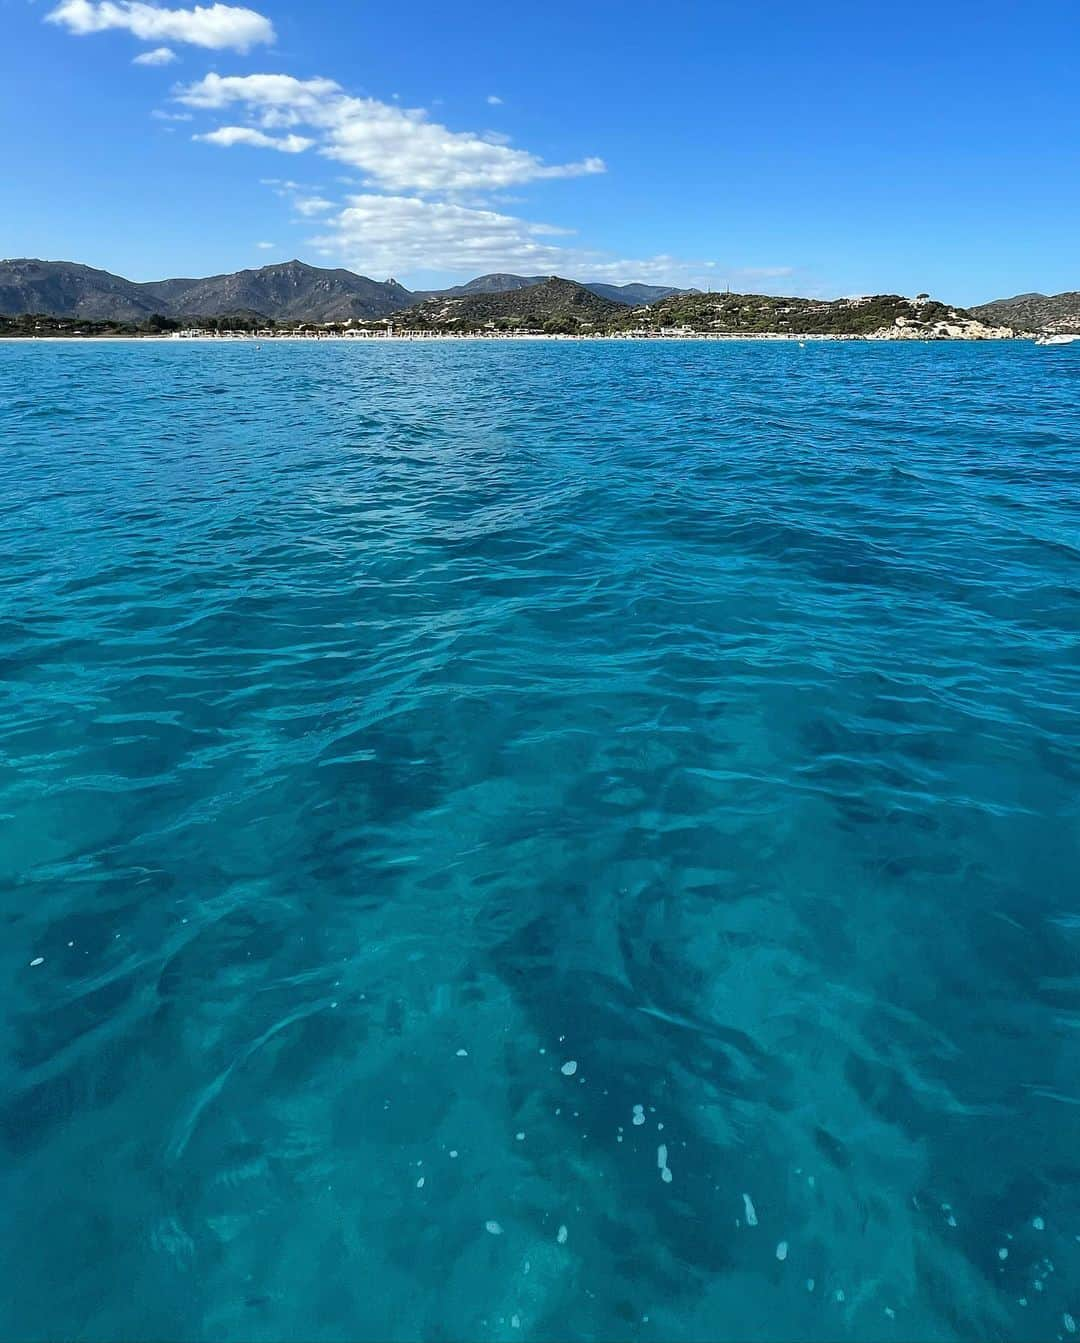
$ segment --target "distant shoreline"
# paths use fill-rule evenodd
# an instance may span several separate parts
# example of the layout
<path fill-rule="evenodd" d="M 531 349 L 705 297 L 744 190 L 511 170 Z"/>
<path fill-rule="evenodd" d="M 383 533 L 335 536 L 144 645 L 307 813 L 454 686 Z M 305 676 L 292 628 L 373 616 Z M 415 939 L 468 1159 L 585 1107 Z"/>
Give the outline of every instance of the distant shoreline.
<path fill-rule="evenodd" d="M 508 332 L 491 333 L 434 333 L 382 336 L 330 336 L 278 335 L 270 337 L 242 334 L 227 336 L 124 335 L 112 336 L 0 336 L 0 344 L 86 344 L 161 343 L 170 345 L 295 344 L 370 345 L 424 343 L 497 343 L 552 342 L 641 344 L 683 342 L 821 343 L 856 342 L 871 344 L 1010 344 L 1016 341 L 1033 340 L 1033 336 L 1020 335 L 1004 338 L 956 336 L 933 338 L 857 334 L 713 333 L 696 332 L 663 335 L 563 334 L 532 333 L 516 335 Z"/>

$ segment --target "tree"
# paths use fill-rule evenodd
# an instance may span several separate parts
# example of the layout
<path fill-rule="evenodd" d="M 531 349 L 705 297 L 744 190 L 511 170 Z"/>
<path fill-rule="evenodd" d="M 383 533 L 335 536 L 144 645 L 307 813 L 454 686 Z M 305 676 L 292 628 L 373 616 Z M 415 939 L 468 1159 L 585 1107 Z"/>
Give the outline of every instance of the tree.
<path fill-rule="evenodd" d="M 159 313 L 153 313 L 145 325 L 147 331 L 154 333 L 171 332 L 179 329 L 180 323 Z"/>

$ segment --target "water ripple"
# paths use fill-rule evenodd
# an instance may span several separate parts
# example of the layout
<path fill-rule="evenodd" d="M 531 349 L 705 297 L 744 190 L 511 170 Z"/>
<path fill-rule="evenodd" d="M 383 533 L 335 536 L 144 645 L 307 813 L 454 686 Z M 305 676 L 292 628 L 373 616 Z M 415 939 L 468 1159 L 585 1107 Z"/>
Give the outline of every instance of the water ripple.
<path fill-rule="evenodd" d="M 0 859 L 8 989 L 0 1088 L 6 1338 L 1057 1338 L 1080 1313 L 1080 1175 L 1075 1154 L 1080 1052 L 1080 659 L 1080 359 L 1030 346 L 662 345 L 177 346 L 0 345 L 0 473 L 6 505 L 0 576 Z"/>

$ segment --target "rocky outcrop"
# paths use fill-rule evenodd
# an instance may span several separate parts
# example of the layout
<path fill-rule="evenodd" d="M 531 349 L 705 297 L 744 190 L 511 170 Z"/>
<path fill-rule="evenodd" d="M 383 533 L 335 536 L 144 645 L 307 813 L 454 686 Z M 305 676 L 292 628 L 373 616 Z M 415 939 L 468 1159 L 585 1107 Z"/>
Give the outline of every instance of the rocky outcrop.
<path fill-rule="evenodd" d="M 873 340 L 988 340 L 1011 339 L 1016 335 L 1011 327 L 991 325 L 969 316 L 953 313 L 947 317 L 929 321 L 922 321 L 915 317 L 898 316 L 892 324 L 866 334 L 866 338 Z"/>

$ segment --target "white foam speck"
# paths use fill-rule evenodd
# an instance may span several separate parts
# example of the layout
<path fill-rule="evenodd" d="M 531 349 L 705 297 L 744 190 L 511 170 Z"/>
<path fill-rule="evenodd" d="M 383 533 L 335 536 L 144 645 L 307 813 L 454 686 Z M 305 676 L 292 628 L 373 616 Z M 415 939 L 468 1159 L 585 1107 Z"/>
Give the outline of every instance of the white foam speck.
<path fill-rule="evenodd" d="M 813 1292 L 815 1289 L 815 1281 L 812 1277 L 806 1280 L 806 1290 L 809 1292 Z"/>
<path fill-rule="evenodd" d="M 421 1176 L 416 1183 L 416 1189 L 422 1189 L 425 1185 L 425 1177 Z"/>
<path fill-rule="evenodd" d="M 561 1245 L 566 1244 L 568 1237 L 568 1228 L 564 1225 L 560 1225 L 557 1232 L 557 1243 Z"/>
<path fill-rule="evenodd" d="M 786 1241 L 782 1241 L 777 1245 L 776 1252 L 776 1257 L 781 1263 L 787 1259 L 788 1251 L 788 1244 Z"/>
<path fill-rule="evenodd" d="M 668 1150 L 665 1144 L 661 1144 L 657 1150 L 657 1163 L 662 1179 L 665 1183 L 672 1183 L 672 1173 L 668 1167 L 667 1163 L 668 1157 Z"/>
<path fill-rule="evenodd" d="M 490 1220 L 485 1223 L 485 1228 L 488 1233 L 494 1236 L 498 1236 L 503 1234 L 503 1230 L 499 1222 L 494 1220 Z"/>
<path fill-rule="evenodd" d="M 947 1225 L 952 1228 L 957 1228 L 957 1222 L 955 1218 L 952 1214 L 949 1214 L 947 1221 Z"/>
<path fill-rule="evenodd" d="M 1069 1313 L 1063 1314 L 1063 1323 L 1067 1333 L 1072 1334 L 1076 1333 L 1077 1328 L 1075 1318 Z"/>
<path fill-rule="evenodd" d="M 842 1304 L 845 1300 L 845 1293 L 843 1289 L 837 1289 L 835 1293 L 835 1301 Z"/>
<path fill-rule="evenodd" d="M 572 1076 L 576 1073 L 578 1065 L 576 1061 L 570 1060 L 561 1065 L 561 1071 L 564 1076 Z"/>
<path fill-rule="evenodd" d="M 456 1149 L 452 1149 L 449 1153 L 450 1159 L 456 1159 L 459 1154 Z"/>
<path fill-rule="evenodd" d="M 1033 1230 L 1042 1231 L 1045 1229 L 1045 1222 L 1043 1218 L 1038 1216 L 1033 1219 L 1032 1224 Z"/>
<path fill-rule="evenodd" d="M 527 1275 L 531 1272 L 531 1263 L 529 1260 L 525 1260 L 523 1270 L 524 1274 Z"/>
<path fill-rule="evenodd" d="M 756 1227 L 758 1222 L 756 1210 L 749 1194 L 744 1193 L 742 1196 L 744 1204 L 746 1221 L 748 1226 L 752 1227 Z"/>
<path fill-rule="evenodd" d="M 998 1257 L 1001 1261 L 1005 1261 L 1008 1258 L 1009 1252 L 1005 1246 L 998 1249 Z"/>
<path fill-rule="evenodd" d="M 640 1126 L 644 1125 L 645 1121 L 644 1107 L 641 1105 L 635 1105 L 633 1108 L 633 1125 Z"/>
<path fill-rule="evenodd" d="M 468 1057 L 468 1051 L 461 1047 L 456 1053 L 456 1057 L 462 1058 L 464 1057 Z"/>
<path fill-rule="evenodd" d="M 511 1325 L 514 1330 L 520 1329 L 521 1323 L 519 1315 L 515 1314 L 511 1317 Z"/>
<path fill-rule="evenodd" d="M 885 1307 L 884 1310 L 885 1315 L 891 1320 L 895 1318 L 895 1310 L 890 1307 Z"/>
<path fill-rule="evenodd" d="M 30 967 L 35 968 L 43 964 L 45 957 L 37 957 L 30 962 Z"/>

